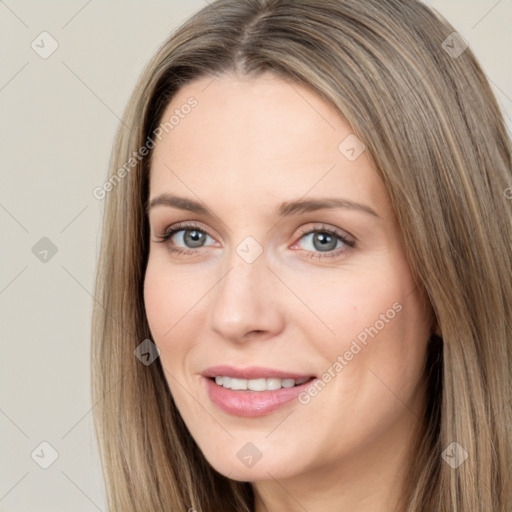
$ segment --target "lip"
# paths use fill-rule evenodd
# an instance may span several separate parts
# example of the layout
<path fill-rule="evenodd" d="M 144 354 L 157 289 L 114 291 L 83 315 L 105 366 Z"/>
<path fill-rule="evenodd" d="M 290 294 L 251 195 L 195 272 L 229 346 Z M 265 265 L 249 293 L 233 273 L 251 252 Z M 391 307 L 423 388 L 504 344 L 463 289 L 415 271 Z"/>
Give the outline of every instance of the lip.
<path fill-rule="evenodd" d="M 318 379 L 312 375 L 287 372 L 275 369 L 259 367 L 253 367 L 242 369 L 223 365 L 207 369 L 202 374 L 207 393 L 212 403 L 228 414 L 243 417 L 255 417 L 267 415 L 294 401 L 303 392 Z M 281 388 L 277 390 L 260 391 L 240 390 L 231 390 L 218 385 L 211 379 L 216 376 L 227 376 L 246 379 L 264 378 L 278 378 L 283 379 L 288 378 L 297 379 L 310 377 L 310 380 L 300 385 L 289 388 Z"/>
<path fill-rule="evenodd" d="M 227 365 L 218 365 L 207 369 L 201 373 L 205 377 L 210 378 L 218 376 L 226 376 L 250 380 L 250 379 L 265 378 L 275 378 L 284 379 L 288 378 L 297 380 L 303 378 L 315 377 L 313 374 L 303 374 L 285 371 L 277 369 L 255 366 L 244 368 L 238 368 Z"/>

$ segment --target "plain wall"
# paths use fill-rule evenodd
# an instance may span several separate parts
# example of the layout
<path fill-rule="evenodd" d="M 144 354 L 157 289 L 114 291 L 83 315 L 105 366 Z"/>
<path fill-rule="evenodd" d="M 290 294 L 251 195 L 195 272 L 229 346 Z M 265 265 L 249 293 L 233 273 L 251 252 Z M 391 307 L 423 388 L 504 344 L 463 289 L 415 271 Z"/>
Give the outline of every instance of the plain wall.
<path fill-rule="evenodd" d="M 2 236 L 0 287 L 1 326 L 0 409 L 1 462 L 0 473 L 0 511 L 93 512 L 106 509 L 103 486 L 92 428 L 89 365 L 93 281 L 99 247 L 103 202 L 94 198 L 91 191 L 105 181 L 114 134 L 137 77 L 158 46 L 185 18 L 206 4 L 205 0 L 51 2 L 47 1 L 8 0 L 0 3 L 1 66 L 0 71 L 1 160 L 0 217 Z M 427 2 L 441 12 L 469 43 L 488 76 L 512 131 L 512 30 L 512 0 L 432 0 Z M 58 49 L 44 60 L 30 45 L 45 30 L 58 42 Z M 41 442 L 48 442 L 59 456 L 47 470 L 37 465 L 51 462 L 52 450 Z M 39 49 L 50 49 L 50 38 Z"/>

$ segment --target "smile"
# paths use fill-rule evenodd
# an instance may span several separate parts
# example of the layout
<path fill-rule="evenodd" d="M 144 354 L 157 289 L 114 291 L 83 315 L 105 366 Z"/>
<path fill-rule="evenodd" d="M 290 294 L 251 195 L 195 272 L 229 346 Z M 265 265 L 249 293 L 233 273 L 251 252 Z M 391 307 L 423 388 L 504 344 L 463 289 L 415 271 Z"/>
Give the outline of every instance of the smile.
<path fill-rule="evenodd" d="M 300 379 L 284 378 L 286 379 L 272 378 L 267 378 L 245 379 L 226 376 L 216 376 L 214 379 L 216 384 L 227 389 L 236 390 L 247 390 L 256 392 L 277 390 L 283 388 L 291 388 L 303 384 L 312 378 L 305 377 Z"/>
<path fill-rule="evenodd" d="M 205 393 L 212 404 L 225 413 L 239 417 L 255 417 L 267 415 L 290 404 L 311 385 L 318 380 L 315 376 L 310 374 L 290 372 L 272 368 L 256 367 L 237 368 L 227 365 L 222 365 L 209 368 L 201 373 L 202 381 L 205 388 Z"/>

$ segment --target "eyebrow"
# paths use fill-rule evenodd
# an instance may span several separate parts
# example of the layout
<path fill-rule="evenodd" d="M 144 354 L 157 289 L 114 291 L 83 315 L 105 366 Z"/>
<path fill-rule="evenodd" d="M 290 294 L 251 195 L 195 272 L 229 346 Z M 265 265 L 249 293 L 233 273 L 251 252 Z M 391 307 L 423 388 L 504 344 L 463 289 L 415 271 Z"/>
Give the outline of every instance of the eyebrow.
<path fill-rule="evenodd" d="M 275 215 L 280 218 L 287 217 L 293 215 L 315 211 L 323 209 L 330 209 L 341 208 L 353 210 L 369 214 L 378 218 L 382 218 L 373 209 L 368 206 L 343 198 L 313 198 L 311 199 L 302 199 L 283 202 L 276 208 Z M 166 206 L 188 211 L 212 217 L 216 217 L 210 209 L 203 204 L 190 199 L 166 193 L 155 197 L 146 203 L 146 214 L 148 214 L 152 208 L 159 206 Z"/>

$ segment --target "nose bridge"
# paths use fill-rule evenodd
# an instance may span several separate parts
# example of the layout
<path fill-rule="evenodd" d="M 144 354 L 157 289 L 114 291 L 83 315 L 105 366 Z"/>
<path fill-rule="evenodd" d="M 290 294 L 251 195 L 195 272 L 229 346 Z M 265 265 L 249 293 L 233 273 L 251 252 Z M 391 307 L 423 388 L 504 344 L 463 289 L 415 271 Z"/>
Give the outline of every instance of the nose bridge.
<path fill-rule="evenodd" d="M 221 287 L 232 294 L 237 294 L 241 293 L 242 299 L 247 287 L 254 289 L 254 286 L 259 284 L 261 286 L 265 284 L 265 279 L 268 279 L 269 270 L 267 268 L 267 254 L 260 243 L 253 236 L 246 236 L 244 239 L 231 249 L 227 259 L 227 264 L 229 271 Z"/>
<path fill-rule="evenodd" d="M 248 237 L 232 250 L 227 261 L 227 269 L 215 292 L 210 318 L 211 328 L 223 337 L 235 340 L 242 340 L 246 334 L 252 331 L 264 331 L 273 332 L 280 327 L 280 314 L 278 310 L 275 294 L 269 292 L 275 289 L 275 277 L 267 267 L 268 262 L 263 249 L 258 242 Z"/>

